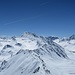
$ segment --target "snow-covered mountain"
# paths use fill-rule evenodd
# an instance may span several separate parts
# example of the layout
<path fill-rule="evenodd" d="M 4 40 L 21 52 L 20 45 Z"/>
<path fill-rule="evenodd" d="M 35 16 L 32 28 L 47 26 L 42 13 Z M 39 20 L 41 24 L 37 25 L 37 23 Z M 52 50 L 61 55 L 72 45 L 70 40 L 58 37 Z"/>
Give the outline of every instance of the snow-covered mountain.
<path fill-rule="evenodd" d="M 56 37 L 47 37 L 39 36 L 33 33 L 27 32 L 26 32 L 19 37 L 16 37 L 14 36 L 10 38 L 2 38 L 1 36 L 0 41 L 0 75 L 74 75 L 75 73 L 75 59 L 69 58 L 69 57 L 65 51 L 65 49 L 59 45 L 58 45 L 59 43 L 57 41 L 58 40 L 60 39 Z M 72 56 L 70 57 L 75 57 L 75 54 L 74 56 L 71 52 Z M 56 41 L 55 42 L 54 42 L 52 41 Z M 57 42 L 58 43 L 54 43 L 56 42 Z"/>
<path fill-rule="evenodd" d="M 66 48 L 64 49 L 72 52 L 75 52 L 75 35 L 73 33 L 73 35 L 67 38 L 57 39 L 54 40 L 54 42 L 58 43 L 58 44 L 64 48 Z"/>

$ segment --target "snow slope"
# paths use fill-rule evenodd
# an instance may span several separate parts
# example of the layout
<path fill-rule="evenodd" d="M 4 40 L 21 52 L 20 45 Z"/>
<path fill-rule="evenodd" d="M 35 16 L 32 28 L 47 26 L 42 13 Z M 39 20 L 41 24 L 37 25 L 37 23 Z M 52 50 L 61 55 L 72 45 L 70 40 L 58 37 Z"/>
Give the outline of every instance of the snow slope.
<path fill-rule="evenodd" d="M 30 51 L 26 50 L 28 51 L 19 51 L 21 52 L 17 54 L 10 59 L 12 60 L 10 60 L 7 62 L 6 62 L 5 66 L 2 67 L 3 69 L 0 74 L 1 75 L 74 75 L 75 73 L 75 61 L 74 63 L 75 60 L 65 59 L 61 59 L 59 60 L 51 58 L 50 57 L 46 55 L 47 56 L 41 56 L 40 54 L 40 56 L 33 52 L 34 51 Z"/>

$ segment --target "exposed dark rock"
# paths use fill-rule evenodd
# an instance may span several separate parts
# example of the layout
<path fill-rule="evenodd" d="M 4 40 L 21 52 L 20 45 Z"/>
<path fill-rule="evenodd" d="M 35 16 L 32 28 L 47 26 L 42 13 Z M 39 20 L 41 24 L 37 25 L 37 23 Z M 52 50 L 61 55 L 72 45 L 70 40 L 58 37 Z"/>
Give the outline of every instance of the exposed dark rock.
<path fill-rule="evenodd" d="M 34 71 L 33 73 L 37 73 L 39 71 L 40 67 L 37 67 Z"/>
<path fill-rule="evenodd" d="M 22 46 L 22 44 L 21 43 L 17 43 L 14 45 L 18 46 Z"/>
<path fill-rule="evenodd" d="M 5 45 L 3 48 L 4 49 L 13 47 L 10 45 Z"/>

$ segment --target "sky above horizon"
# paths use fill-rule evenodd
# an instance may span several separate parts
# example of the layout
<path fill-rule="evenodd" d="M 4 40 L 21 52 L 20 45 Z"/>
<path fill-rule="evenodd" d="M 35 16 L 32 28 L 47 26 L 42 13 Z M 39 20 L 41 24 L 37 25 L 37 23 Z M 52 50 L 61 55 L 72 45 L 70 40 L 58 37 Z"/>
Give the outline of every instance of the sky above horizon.
<path fill-rule="evenodd" d="M 69 36 L 73 34 L 75 34 L 75 0 L 0 0 L 0 35 L 4 35 L 8 36 L 19 35 L 23 33 L 24 32 L 33 32 L 40 35 L 49 36 L 49 35 L 62 37 Z"/>

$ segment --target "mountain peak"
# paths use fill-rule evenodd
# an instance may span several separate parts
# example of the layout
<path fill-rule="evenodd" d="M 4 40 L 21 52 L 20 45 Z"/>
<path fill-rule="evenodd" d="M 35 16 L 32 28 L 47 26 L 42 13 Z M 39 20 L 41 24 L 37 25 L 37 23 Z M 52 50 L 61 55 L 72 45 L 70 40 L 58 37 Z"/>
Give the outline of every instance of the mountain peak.
<path fill-rule="evenodd" d="M 59 39 L 59 37 L 54 36 L 50 36 L 48 37 L 47 38 L 47 39 L 54 40 Z"/>
<path fill-rule="evenodd" d="M 70 39 L 68 40 L 72 40 L 75 39 L 75 34 L 74 34 L 68 38 Z"/>
<path fill-rule="evenodd" d="M 23 37 L 39 37 L 34 33 L 28 32 L 24 32 L 22 36 Z"/>

